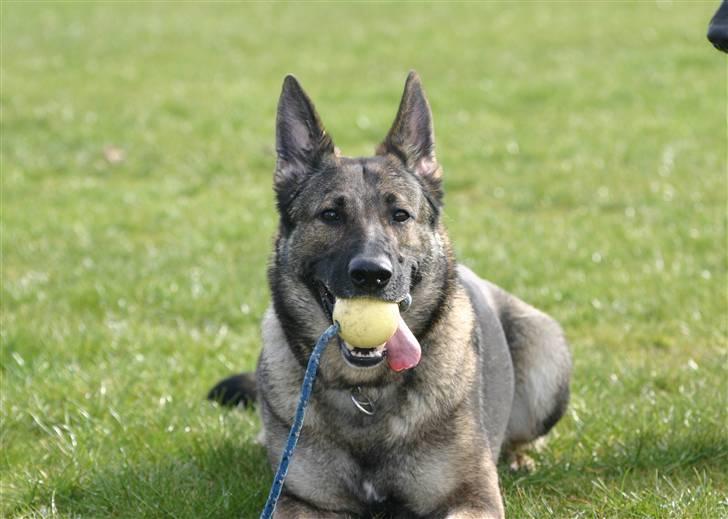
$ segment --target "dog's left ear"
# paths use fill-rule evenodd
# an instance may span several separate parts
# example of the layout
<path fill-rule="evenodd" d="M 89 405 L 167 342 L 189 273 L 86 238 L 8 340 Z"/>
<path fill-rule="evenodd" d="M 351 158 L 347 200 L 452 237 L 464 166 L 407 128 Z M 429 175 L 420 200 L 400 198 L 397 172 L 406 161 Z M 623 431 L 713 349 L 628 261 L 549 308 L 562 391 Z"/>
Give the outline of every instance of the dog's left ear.
<path fill-rule="evenodd" d="M 406 81 L 404 91 L 396 118 L 387 136 L 377 149 L 377 155 L 392 154 L 399 158 L 407 168 L 419 175 L 425 180 L 433 184 L 439 190 L 442 175 L 442 171 L 435 157 L 434 131 L 431 110 L 420 81 L 419 75 L 414 71 L 410 71 Z"/>

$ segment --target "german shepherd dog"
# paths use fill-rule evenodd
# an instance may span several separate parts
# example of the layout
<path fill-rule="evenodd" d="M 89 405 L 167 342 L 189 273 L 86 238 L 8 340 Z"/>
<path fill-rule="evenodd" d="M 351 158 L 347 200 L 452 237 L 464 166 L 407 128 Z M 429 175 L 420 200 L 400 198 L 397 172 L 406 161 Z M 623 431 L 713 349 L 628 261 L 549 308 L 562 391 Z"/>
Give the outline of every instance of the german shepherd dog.
<path fill-rule="evenodd" d="M 277 111 L 275 189 L 280 222 L 268 274 L 273 302 L 262 323 L 263 347 L 255 374 L 236 375 L 219 383 L 209 395 L 225 404 L 256 401 L 262 415 L 264 441 L 272 468 L 276 468 L 293 419 L 306 364 L 317 338 L 331 323 L 335 298 L 370 297 L 409 306 L 402 321 L 422 348 L 413 369 L 399 370 L 388 361 L 387 345 L 371 353 L 353 349 L 341 340 L 325 349 L 298 446 L 293 457 L 275 518 L 411 517 L 428 518 L 487 518 L 504 516 L 496 463 L 502 453 L 512 453 L 546 434 L 562 416 L 568 403 L 571 358 L 562 330 L 555 320 L 456 263 L 441 217 L 443 203 L 442 170 L 435 157 L 432 114 L 417 73 L 410 72 L 393 126 L 373 157 L 351 158 L 340 155 L 308 96 L 293 76 L 285 77 Z"/>

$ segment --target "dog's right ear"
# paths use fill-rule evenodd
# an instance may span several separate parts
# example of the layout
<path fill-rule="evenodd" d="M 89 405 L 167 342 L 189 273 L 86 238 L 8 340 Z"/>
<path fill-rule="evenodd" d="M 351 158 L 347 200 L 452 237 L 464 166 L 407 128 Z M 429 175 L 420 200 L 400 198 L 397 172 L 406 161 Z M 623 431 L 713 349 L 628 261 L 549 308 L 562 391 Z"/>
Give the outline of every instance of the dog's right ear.
<path fill-rule="evenodd" d="M 441 202 L 442 190 L 441 186 L 442 170 L 435 157 L 435 146 L 433 122 L 431 110 L 418 75 L 415 71 L 411 71 L 408 75 L 397 115 L 393 124 L 386 137 L 376 150 L 377 155 L 393 154 L 411 171 L 420 177 L 431 189 Z"/>
<path fill-rule="evenodd" d="M 294 76 L 288 74 L 284 80 L 277 110 L 276 129 L 276 143 L 277 159 L 274 184 L 279 197 L 279 203 L 287 201 L 280 198 L 285 192 L 290 190 L 328 154 L 334 154 L 334 146 L 331 137 L 326 133 L 313 104 Z"/>

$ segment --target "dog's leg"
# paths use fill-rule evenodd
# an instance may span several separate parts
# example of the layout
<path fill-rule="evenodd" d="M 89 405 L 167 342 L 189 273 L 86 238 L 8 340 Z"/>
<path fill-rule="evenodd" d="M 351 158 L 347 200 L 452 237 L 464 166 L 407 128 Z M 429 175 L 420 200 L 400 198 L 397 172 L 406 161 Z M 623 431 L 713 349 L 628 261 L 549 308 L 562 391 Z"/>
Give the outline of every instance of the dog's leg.
<path fill-rule="evenodd" d="M 444 519 L 501 519 L 505 517 L 504 511 L 500 496 L 499 496 L 489 504 L 479 503 L 462 503 L 448 510 Z"/>
<path fill-rule="evenodd" d="M 503 309 L 501 317 L 513 362 L 515 378 L 515 393 L 506 435 L 506 443 L 516 446 L 530 442 L 546 434 L 558 421 L 566 410 L 569 398 L 569 385 L 571 366 L 569 350 L 560 327 L 552 318 L 516 299 L 511 297 L 510 305 Z"/>
<path fill-rule="evenodd" d="M 523 453 L 524 447 L 548 432 L 564 413 L 568 403 L 571 359 L 567 342 L 559 325 L 554 319 L 489 282 L 478 279 L 477 284 L 488 303 L 497 314 L 505 334 L 511 356 L 515 378 L 514 396 L 502 451 L 507 457 L 510 451 L 514 454 L 517 468 L 533 468 L 533 463 Z M 461 274 L 472 278 L 476 276 L 461 267 Z"/>
<path fill-rule="evenodd" d="M 319 509 L 289 494 L 285 493 L 281 495 L 275 510 L 274 519 L 353 519 L 354 516 L 344 513 L 325 511 Z"/>
<path fill-rule="evenodd" d="M 485 463 L 489 465 L 482 477 L 470 481 L 461 485 L 448 499 L 449 503 L 446 507 L 445 519 L 501 519 L 505 517 L 503 504 L 501 498 L 496 469 L 489 460 Z"/>
<path fill-rule="evenodd" d="M 560 327 L 552 318 L 518 300 L 510 295 L 507 304 L 502 310 L 501 317 L 512 357 L 515 377 L 515 389 L 512 409 L 508 424 L 503 452 L 511 470 L 531 472 L 535 467 L 535 463 L 525 452 L 543 444 L 543 438 L 564 414 L 569 400 L 569 385 L 571 366 L 569 350 Z"/>
<path fill-rule="evenodd" d="M 467 507 L 462 507 L 447 514 L 446 519 L 496 519 L 505 517 L 502 513 L 497 513 L 489 512 L 484 510 Z"/>

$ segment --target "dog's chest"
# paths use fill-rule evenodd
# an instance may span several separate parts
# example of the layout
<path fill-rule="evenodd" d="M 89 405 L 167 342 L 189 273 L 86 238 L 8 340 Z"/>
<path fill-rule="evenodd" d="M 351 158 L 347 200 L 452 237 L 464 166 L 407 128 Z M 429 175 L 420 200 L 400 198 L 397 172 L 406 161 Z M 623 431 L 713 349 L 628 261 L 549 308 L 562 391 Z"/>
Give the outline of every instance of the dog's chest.
<path fill-rule="evenodd" d="M 398 451 L 386 450 L 375 451 L 371 449 L 365 459 L 357 458 L 356 471 L 350 491 L 368 512 L 374 516 L 405 518 L 410 517 L 419 517 L 438 506 L 454 489 L 453 484 L 457 479 L 457 468 L 451 465 L 449 460 L 435 452 L 424 452 L 416 445 L 402 447 Z"/>
<path fill-rule="evenodd" d="M 342 443 L 350 443 L 351 449 L 367 451 L 370 444 L 383 445 L 392 445 L 408 442 L 410 437 L 421 433 L 420 426 L 430 418 L 435 404 L 429 396 L 417 391 L 407 391 L 394 385 L 390 385 L 383 387 L 356 387 L 340 390 L 327 390 L 318 403 L 317 412 L 321 421 L 320 426 L 335 433 Z"/>
<path fill-rule="evenodd" d="M 317 407 L 316 426 L 326 431 L 326 435 L 347 452 L 350 463 L 347 477 L 340 478 L 351 498 L 359 502 L 364 509 L 386 517 L 415 517 L 434 508 L 454 490 L 454 484 L 459 478 L 456 432 L 449 429 L 453 422 L 446 420 L 433 428 L 433 403 L 424 392 L 409 391 L 404 392 L 394 387 L 382 388 L 365 388 L 353 392 L 354 400 L 358 400 L 366 412 L 362 411 L 352 398 L 352 391 L 346 390 L 329 391 Z"/>

